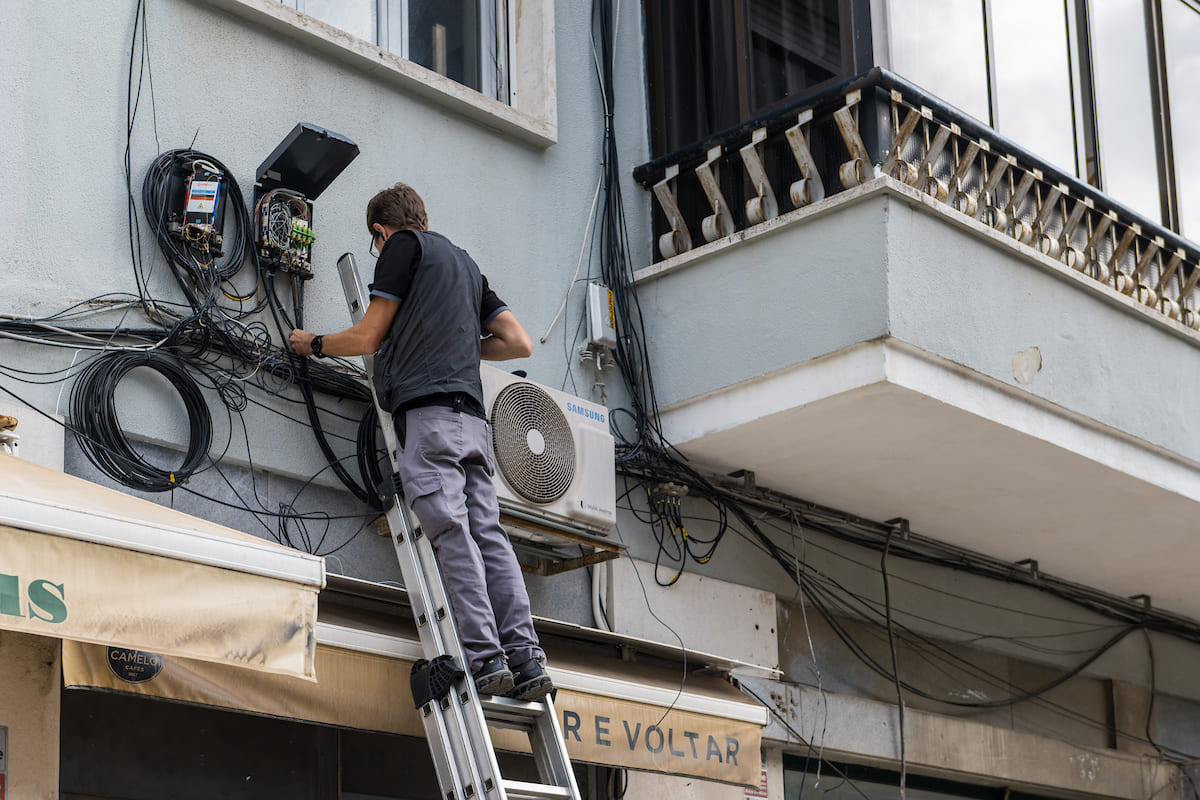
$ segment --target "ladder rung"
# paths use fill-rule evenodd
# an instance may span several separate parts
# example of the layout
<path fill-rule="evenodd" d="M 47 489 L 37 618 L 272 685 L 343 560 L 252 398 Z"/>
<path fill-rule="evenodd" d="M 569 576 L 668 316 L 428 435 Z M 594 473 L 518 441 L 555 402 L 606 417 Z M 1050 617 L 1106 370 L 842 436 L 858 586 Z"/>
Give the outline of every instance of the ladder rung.
<path fill-rule="evenodd" d="M 552 785 L 525 782 L 506 779 L 502 781 L 508 800 L 550 800 L 556 798 L 572 798 L 569 788 Z"/>
<path fill-rule="evenodd" d="M 545 712 L 545 706 L 540 703 L 526 702 L 503 697 L 487 696 L 481 696 L 480 700 L 485 717 L 489 724 L 500 727 L 524 729 L 532 728 Z"/>

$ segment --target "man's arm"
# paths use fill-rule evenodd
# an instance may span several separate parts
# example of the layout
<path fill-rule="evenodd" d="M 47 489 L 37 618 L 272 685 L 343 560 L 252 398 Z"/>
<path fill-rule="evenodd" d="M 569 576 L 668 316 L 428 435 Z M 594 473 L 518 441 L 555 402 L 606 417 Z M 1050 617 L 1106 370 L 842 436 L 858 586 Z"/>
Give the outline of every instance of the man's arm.
<path fill-rule="evenodd" d="M 493 335 L 481 341 L 481 355 L 484 360 L 498 361 L 529 357 L 532 353 L 532 339 L 511 311 L 506 309 L 497 314 L 486 324 L 486 330 Z"/>
<path fill-rule="evenodd" d="M 373 354 L 378 350 L 387 334 L 400 304 L 392 300 L 378 296 L 372 296 L 362 319 L 356 324 L 341 332 L 323 335 L 322 344 L 322 353 L 327 356 L 349 356 Z M 295 328 L 290 334 L 289 341 L 293 351 L 302 356 L 311 356 L 311 342 L 316 334 Z"/>

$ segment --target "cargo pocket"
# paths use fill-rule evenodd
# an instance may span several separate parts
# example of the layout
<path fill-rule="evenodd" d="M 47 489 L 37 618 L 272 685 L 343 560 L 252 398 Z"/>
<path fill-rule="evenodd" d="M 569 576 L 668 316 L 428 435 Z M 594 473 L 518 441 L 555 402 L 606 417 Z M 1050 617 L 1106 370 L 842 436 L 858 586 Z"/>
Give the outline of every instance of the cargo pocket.
<path fill-rule="evenodd" d="M 440 490 L 442 486 L 442 476 L 436 472 L 417 473 L 405 482 L 405 494 L 410 503 L 420 498 L 434 493 Z"/>

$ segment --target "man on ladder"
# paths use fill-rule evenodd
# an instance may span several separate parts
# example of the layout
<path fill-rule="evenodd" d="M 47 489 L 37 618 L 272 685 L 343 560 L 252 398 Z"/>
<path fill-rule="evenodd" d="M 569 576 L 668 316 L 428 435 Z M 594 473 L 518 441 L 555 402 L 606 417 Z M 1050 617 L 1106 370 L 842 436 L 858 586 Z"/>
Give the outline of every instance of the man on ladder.
<path fill-rule="evenodd" d="M 493 292 L 473 259 L 443 236 L 429 231 L 423 200 L 410 186 L 400 183 L 373 196 L 367 208 L 367 222 L 377 263 L 368 306 L 361 320 L 343 332 L 321 335 L 293 329 L 289 341 L 297 355 L 318 357 L 375 354 L 374 384 L 380 405 L 393 414 L 399 448 L 396 464 L 404 494 L 436 552 L 470 671 L 480 694 L 504 695 L 523 701 L 539 701 L 555 688 L 543 667 L 545 657 L 536 635 L 519 563 L 501 525 L 492 475 L 495 470 L 490 427 L 486 420 L 479 371 L 480 360 L 506 360 L 531 356 L 532 340 L 511 310 Z"/>

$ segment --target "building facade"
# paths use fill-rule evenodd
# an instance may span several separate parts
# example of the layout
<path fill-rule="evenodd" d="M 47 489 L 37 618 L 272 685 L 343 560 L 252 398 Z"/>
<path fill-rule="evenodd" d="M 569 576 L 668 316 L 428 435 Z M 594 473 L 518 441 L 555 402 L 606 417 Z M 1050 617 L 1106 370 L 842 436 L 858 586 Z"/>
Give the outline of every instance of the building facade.
<path fill-rule="evenodd" d="M 348 251 L 368 274 L 366 199 L 397 180 L 419 189 L 434 228 L 470 251 L 536 342 L 527 378 L 605 409 L 615 443 L 616 525 L 584 538 L 525 517 L 509 518 L 561 694 L 558 711 L 586 798 L 836 796 L 1182 798 L 1194 796 L 1200 741 L 1200 599 L 1191 576 L 1200 481 L 1199 387 L 1200 165 L 1188 147 L 1200 110 L 1190 86 L 1200 70 L 1200 10 L 1192 0 L 858 0 L 431 3 L 417 0 L 129 0 L 83 19 L 44 4 L 16 3 L 1 32 L 6 244 L 0 252 L 0 413 L 18 418 L 19 455 L 68 481 L 4 461 L 10 504 L 0 530 L 25 539 L 115 547 L 226 571 L 285 571 L 303 598 L 319 590 L 306 665 L 271 668 L 244 644 L 204 649 L 199 631 L 248 631 L 247 617 L 207 626 L 155 596 L 145 602 L 182 620 L 174 640 L 152 626 L 56 628 L 54 599 L 77 602 L 49 547 L 34 573 L 0 562 L 0 789 L 15 797 L 437 797 L 436 781 L 406 687 L 416 638 L 391 545 L 378 529 L 379 465 L 358 362 L 302 364 L 280 348 L 290 324 L 329 333 L 350 324 L 335 263 Z M 323 155 L 293 168 L 316 179 L 272 251 L 252 232 L 274 219 L 260 199 L 290 180 L 272 153 L 305 123 Z M 199 197 L 173 231 L 168 207 L 215 181 L 226 200 L 218 232 Z M 145 579 L 134 573 L 86 602 L 118 621 Z M 587 301 L 590 282 L 611 287 L 613 339 L 597 338 Z M 199 532 L 218 546 L 166 551 L 154 529 Z M 112 532 L 50 517 L 63 509 L 112 521 Z M 224 603 L 181 592 L 179 605 L 206 615 Z M 504 766 L 520 778 L 530 761 L 506 741 Z M 279 621 L 287 617 L 271 601 L 248 616 Z"/>

